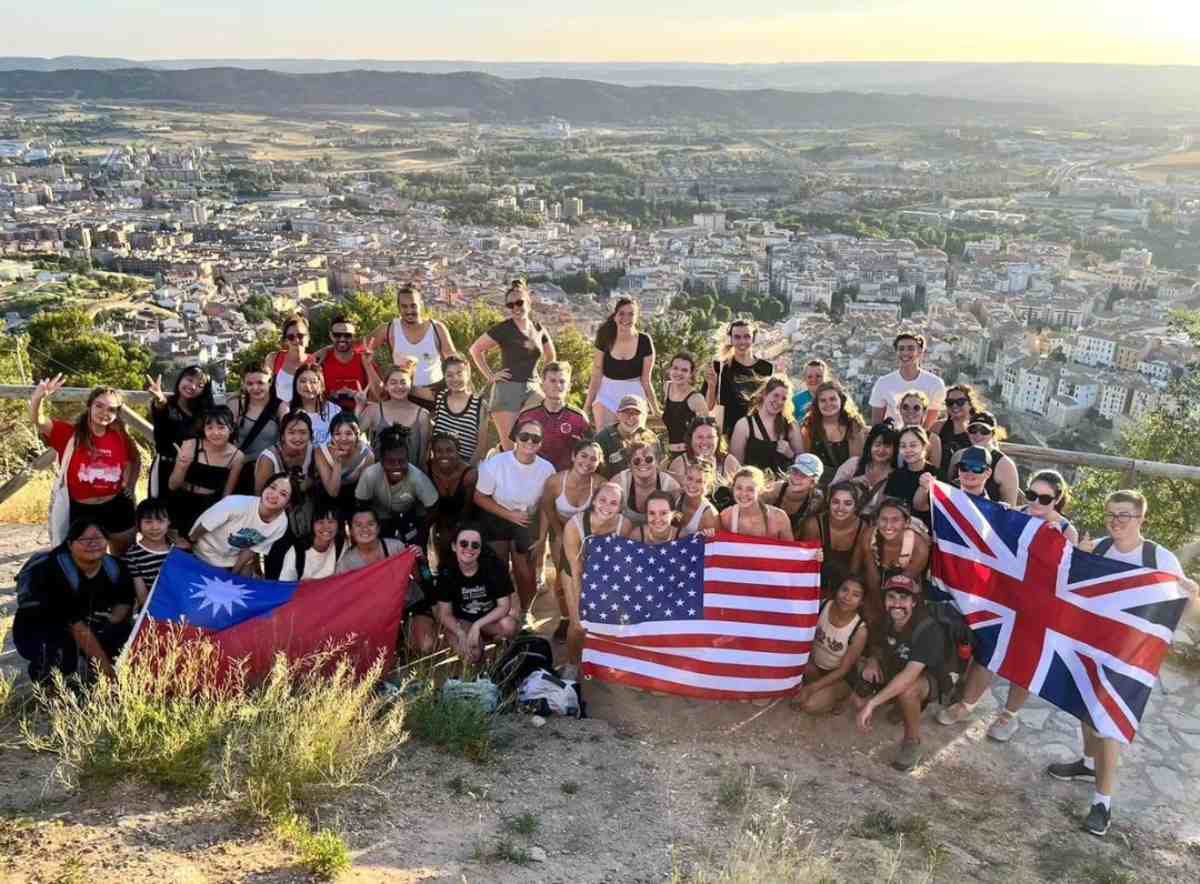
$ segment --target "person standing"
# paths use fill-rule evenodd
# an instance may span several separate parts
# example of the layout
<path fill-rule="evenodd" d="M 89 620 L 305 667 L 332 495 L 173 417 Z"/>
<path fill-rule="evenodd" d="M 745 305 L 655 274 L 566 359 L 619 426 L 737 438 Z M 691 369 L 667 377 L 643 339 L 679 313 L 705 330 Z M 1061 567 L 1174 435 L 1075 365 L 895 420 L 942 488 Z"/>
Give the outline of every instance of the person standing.
<path fill-rule="evenodd" d="M 899 425 L 903 423 L 899 407 L 900 397 L 910 389 L 918 389 L 925 393 L 929 400 L 925 428 L 930 428 L 941 418 L 945 397 L 945 383 L 940 377 L 921 368 L 921 362 L 927 345 L 924 336 L 913 332 L 903 331 L 894 338 L 893 347 L 897 355 L 898 366 L 896 370 L 879 378 L 873 386 L 869 400 L 872 410 L 872 425 L 880 424 L 886 416 L 893 418 Z"/>
<path fill-rule="evenodd" d="M 437 394 L 431 424 L 431 435 L 446 434 L 454 438 L 460 459 L 465 463 L 473 467 L 477 466 L 484 453 L 489 404 L 471 390 L 471 377 L 470 364 L 461 354 L 453 353 L 445 358 L 444 365 L 446 389 Z"/>
<path fill-rule="evenodd" d="M 535 571 L 532 554 L 540 539 L 538 509 L 545 484 L 556 473 L 552 464 L 537 455 L 545 435 L 542 426 L 533 420 L 517 424 L 516 443 L 513 450 L 500 453 L 481 463 L 473 500 L 483 514 L 484 527 L 490 539 L 492 548 L 502 561 L 510 562 L 517 588 L 519 605 L 514 605 L 514 617 L 520 622 L 531 606 L 536 593 Z"/>
<path fill-rule="evenodd" d="M 591 378 L 584 407 L 584 413 L 592 412 L 597 430 L 606 428 L 616 422 L 616 414 L 621 400 L 628 395 L 643 397 L 649 403 L 652 414 L 657 413 L 658 407 L 651 378 L 655 360 L 655 352 L 652 339 L 646 334 L 638 331 L 637 325 L 639 310 L 637 303 L 628 297 L 620 297 L 611 314 L 598 329 L 594 340 L 595 352 Z"/>
<path fill-rule="evenodd" d="M 83 412 L 74 424 L 43 417 L 41 405 L 64 386 L 63 375 L 41 381 L 35 388 L 30 403 L 31 421 L 40 438 L 59 454 L 60 470 L 54 484 L 49 517 L 51 543 L 61 543 L 68 526 L 83 518 L 93 521 L 103 528 L 113 556 L 121 557 L 132 542 L 136 531 L 134 497 L 140 469 L 140 456 L 120 417 L 123 402 L 119 390 L 98 386 L 88 397 Z"/>
<path fill-rule="evenodd" d="M 690 353 L 680 352 L 672 358 L 668 371 L 669 378 L 664 389 L 662 419 L 668 434 L 668 454 L 673 457 L 685 451 L 688 430 L 695 418 L 709 415 L 706 399 L 694 386 L 696 360 Z"/>
<path fill-rule="evenodd" d="M 234 443 L 242 452 L 244 459 L 234 492 L 240 494 L 252 494 L 254 490 L 254 472 L 258 457 L 278 443 L 280 430 L 279 423 L 281 412 L 286 413 L 286 408 L 282 406 L 275 397 L 270 375 L 261 369 L 251 369 L 243 376 L 241 394 L 229 404 L 235 420 Z"/>
<path fill-rule="evenodd" d="M 280 402 L 289 403 L 293 400 L 295 377 L 300 368 L 313 363 L 313 355 L 307 351 L 307 345 L 310 339 L 308 321 L 302 316 L 296 315 L 285 319 L 282 328 L 282 337 L 284 349 L 268 355 L 264 360 L 263 368 L 273 379 L 276 397 Z"/>
<path fill-rule="evenodd" d="M 542 371 L 543 400 L 538 406 L 522 411 L 517 421 L 518 425 L 530 420 L 538 422 L 544 429 L 544 438 L 538 455 L 547 460 L 560 472 L 570 467 L 574 450 L 579 441 L 592 438 L 592 430 L 585 413 L 567 403 L 565 398 L 571 382 L 571 366 L 565 362 L 554 361 L 543 364 Z"/>
<path fill-rule="evenodd" d="M 368 352 L 383 344 L 390 346 L 394 364 L 400 366 L 414 362 L 412 399 L 415 404 L 425 408 L 432 408 L 438 394 L 446 388 L 442 361 L 455 352 L 454 344 L 444 323 L 425 317 L 422 291 L 416 285 L 406 284 L 397 289 L 396 299 L 398 316 L 390 321 L 375 328 L 364 342 Z"/>
<path fill-rule="evenodd" d="M 928 423 L 929 400 L 925 393 L 914 388 L 902 394 L 900 399 L 899 406 L 903 425 L 926 428 Z M 943 463 L 943 457 L 940 436 L 931 432 L 929 435 L 926 458 L 929 464 L 938 470 L 940 476 Z"/>
<path fill-rule="evenodd" d="M 511 314 L 509 319 L 494 326 L 476 340 L 469 349 L 470 356 L 486 382 L 493 385 L 491 412 L 502 448 L 509 451 L 513 446 L 511 436 L 515 421 L 529 396 L 537 390 L 535 370 L 539 360 L 554 362 L 557 358 L 554 343 L 545 328 L 531 318 L 533 304 L 532 295 L 523 280 L 514 280 L 505 296 L 505 305 Z M 496 348 L 501 351 L 501 368 L 493 374 L 487 363 L 487 354 Z"/>
<path fill-rule="evenodd" d="M 985 407 L 972 386 L 962 383 L 958 383 L 948 388 L 945 401 L 947 417 L 934 426 L 933 433 L 939 438 L 941 445 L 941 478 L 949 482 L 953 477 L 949 470 L 950 461 L 954 454 L 972 444 L 967 428 L 973 415 L 986 411 Z"/>
<path fill-rule="evenodd" d="M 986 453 L 989 470 L 986 488 L 988 498 L 1012 506 L 1016 506 L 1020 492 L 1019 476 L 1015 463 L 1000 450 L 998 443 L 1005 438 L 1004 432 L 991 412 L 983 411 L 972 416 L 968 424 L 967 430 L 971 445 L 966 449 L 959 449 L 949 463 L 947 474 L 952 479 L 959 476 L 958 467 L 964 452 L 972 446 L 983 449 Z"/>
<path fill-rule="evenodd" d="M 332 318 L 330 333 L 333 345 L 321 349 L 315 355 L 315 361 L 322 370 L 325 389 L 329 397 L 344 412 L 355 413 L 359 400 L 369 393 L 379 394 L 381 383 L 373 361 L 375 338 L 369 335 L 359 346 L 355 345 L 356 330 L 353 321 L 344 315 L 338 315 Z"/>
<path fill-rule="evenodd" d="M 717 408 L 721 409 L 721 433 L 727 438 L 731 438 L 736 425 L 748 412 L 751 395 L 765 383 L 775 371 L 770 361 L 756 357 L 753 350 L 756 333 L 754 324 L 747 320 L 735 320 L 729 324 L 726 343 L 721 350 L 720 359 L 709 366 L 703 391 L 710 414 L 715 413 Z"/>

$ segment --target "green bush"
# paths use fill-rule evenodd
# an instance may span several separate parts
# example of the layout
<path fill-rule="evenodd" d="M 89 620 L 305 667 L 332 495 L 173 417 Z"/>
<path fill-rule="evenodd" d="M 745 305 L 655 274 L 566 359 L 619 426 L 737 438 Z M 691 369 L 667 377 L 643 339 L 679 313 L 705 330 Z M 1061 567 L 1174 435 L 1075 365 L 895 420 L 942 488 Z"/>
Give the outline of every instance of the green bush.
<path fill-rule="evenodd" d="M 411 703 L 407 710 L 406 723 L 413 735 L 445 751 L 460 755 L 477 762 L 484 762 L 490 759 L 493 751 L 491 731 L 491 716 L 477 704 L 466 700 L 443 700 L 435 689 L 431 686 Z"/>

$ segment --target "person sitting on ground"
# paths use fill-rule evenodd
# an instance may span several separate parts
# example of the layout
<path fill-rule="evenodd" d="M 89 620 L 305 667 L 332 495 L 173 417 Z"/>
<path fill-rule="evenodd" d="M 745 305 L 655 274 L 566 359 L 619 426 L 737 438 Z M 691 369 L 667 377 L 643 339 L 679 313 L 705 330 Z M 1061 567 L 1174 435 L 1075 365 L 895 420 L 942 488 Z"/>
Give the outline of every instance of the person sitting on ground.
<path fill-rule="evenodd" d="M 824 463 L 813 453 L 798 454 L 790 465 L 785 477 L 771 484 L 764 493 L 765 497 L 789 515 L 794 537 L 799 537 L 801 528 L 805 520 L 824 511 L 826 503 L 824 493 L 817 487 L 824 470 Z"/>
<path fill-rule="evenodd" d="M 557 361 L 545 363 L 542 368 L 541 379 L 543 399 L 538 406 L 522 410 L 514 427 L 530 420 L 538 422 L 543 428 L 545 436 L 538 455 L 551 463 L 557 471 L 565 471 L 571 467 L 575 445 L 581 440 L 592 438 L 592 430 L 585 413 L 567 403 L 566 398 L 570 386 L 572 373 L 570 363 Z"/>
<path fill-rule="evenodd" d="M 269 374 L 259 369 L 252 368 L 243 376 L 240 396 L 228 402 L 235 419 L 234 442 L 245 458 L 233 493 L 251 495 L 254 491 L 255 470 L 258 459 L 263 452 L 270 449 L 279 442 L 281 405 L 274 395 L 274 388 Z"/>
<path fill-rule="evenodd" d="M 120 413 L 124 406 L 120 391 L 100 386 L 91 392 L 79 417 L 74 423 L 43 417 L 41 406 L 64 386 L 63 375 L 42 380 L 34 390 L 30 403 L 31 420 L 40 438 L 59 454 L 60 472 L 55 482 L 49 517 L 51 542 L 61 542 L 69 525 L 81 519 L 92 519 L 103 527 L 113 555 L 120 557 L 132 541 L 136 532 L 134 499 L 140 468 L 140 453 L 125 429 Z"/>
<path fill-rule="evenodd" d="M 715 468 L 711 461 L 700 460 L 686 464 L 683 477 L 681 494 L 678 505 L 681 523 L 680 536 L 688 536 L 698 533 L 703 533 L 709 537 L 713 537 L 720 526 L 719 512 L 709 499 L 715 479 Z"/>
<path fill-rule="evenodd" d="M 276 579 L 286 550 L 311 531 L 311 512 L 319 482 L 314 460 L 315 447 L 312 443 L 312 427 L 310 417 L 303 412 L 289 412 L 281 418 L 278 442 L 260 454 L 255 466 L 255 494 L 260 494 L 270 479 L 282 471 L 288 473 L 293 479 L 293 493 L 287 507 L 285 532 L 264 561 L 264 574 L 269 579 Z"/>
<path fill-rule="evenodd" d="M 81 518 L 69 526 L 65 541 L 47 553 L 39 553 L 40 561 L 31 560 L 26 572 L 18 575 L 18 606 L 12 626 L 14 644 L 19 655 L 28 662 L 28 674 L 33 684 L 45 685 L 57 671 L 67 678 L 78 673 L 81 657 L 89 666 L 83 677 L 88 680 L 98 671 L 109 676 L 115 675 L 113 663 L 133 628 L 130 617 L 136 597 L 130 572 L 122 562 L 107 554 L 108 539 L 100 522 Z"/>
<path fill-rule="evenodd" d="M 288 526 L 286 510 L 296 493 L 294 478 L 288 472 L 279 472 L 267 478 L 259 497 L 235 495 L 224 498 L 198 517 L 187 540 L 193 553 L 201 560 L 216 567 L 228 569 L 241 576 L 260 576 L 263 572 L 259 556 L 270 552 L 272 545 L 286 533 Z"/>
<path fill-rule="evenodd" d="M 571 468 L 558 473 L 546 482 L 540 503 L 542 535 L 551 537 L 551 558 L 558 565 L 554 589 L 560 612 L 560 620 L 553 637 L 558 641 L 565 641 L 569 622 L 569 611 L 566 604 L 566 575 L 563 569 L 563 535 L 567 522 L 590 505 L 596 491 L 605 481 L 598 473 L 601 452 L 598 444 L 590 440 L 582 440 L 575 443 Z"/>
<path fill-rule="evenodd" d="M 720 513 L 721 529 L 737 534 L 754 537 L 764 537 L 792 541 L 793 536 L 788 515 L 777 507 L 763 503 L 760 498 L 765 486 L 765 481 L 762 471 L 755 467 L 750 466 L 739 469 L 734 475 L 733 490 L 734 504 Z"/>
<path fill-rule="evenodd" d="M 603 457 L 599 472 L 605 479 L 611 479 L 629 467 L 629 452 L 626 447 L 635 440 L 652 434 L 646 427 L 647 409 L 645 400 L 635 395 L 627 395 L 621 399 L 618 406 L 616 423 L 598 432 L 595 437 L 596 442 L 600 445 Z"/>
<path fill-rule="evenodd" d="M 311 580 L 334 576 L 338 559 L 345 545 L 341 507 L 335 501 L 325 498 L 318 501 L 314 508 L 311 532 L 298 540 L 285 552 L 279 577 L 280 581 Z"/>
<path fill-rule="evenodd" d="M 678 482 L 668 473 L 659 468 L 657 440 L 646 436 L 631 442 L 626 446 L 630 468 L 612 478 L 622 489 L 625 504 L 624 513 L 626 519 L 636 526 L 645 522 L 645 507 L 649 495 L 659 491 L 667 493 L 673 501 L 681 491 Z"/>
<path fill-rule="evenodd" d="M 809 660 L 805 667 L 803 684 L 794 701 L 802 711 L 814 714 L 832 710 L 837 715 L 840 711 L 840 704 L 852 693 L 847 677 L 855 671 L 858 661 L 867 645 L 868 633 L 861 611 L 865 598 L 865 588 L 859 579 L 847 577 L 833 595 L 822 602 Z"/>
<path fill-rule="evenodd" d="M 624 536 L 648 545 L 659 545 L 669 543 L 681 537 L 672 494 L 662 491 L 655 491 L 648 496 L 645 503 L 645 519 L 641 524 L 628 523 Z"/>
<path fill-rule="evenodd" d="M 410 464 L 407 435 L 403 427 L 390 427 L 379 438 L 379 462 L 367 467 L 362 473 L 355 488 L 356 510 L 369 506 L 373 509 L 382 535 L 422 547 L 426 545 L 429 531 L 439 500 L 438 489 L 422 471 Z"/>
<path fill-rule="evenodd" d="M 767 473 L 783 472 L 803 448 L 801 429 L 793 418 L 791 399 L 791 384 L 786 377 L 777 375 L 768 379 L 751 397 L 747 414 L 736 423 L 730 439 L 730 451 L 740 463 L 757 467 Z"/>
<path fill-rule="evenodd" d="M 569 578 L 566 596 L 569 614 L 566 662 L 560 669 L 561 678 L 577 681 L 582 657 L 585 633 L 581 618 L 580 603 L 589 542 L 592 538 L 613 534 L 623 537 L 627 522 L 622 514 L 622 490 L 615 482 L 607 482 L 596 490 L 590 507 L 571 518 L 564 530 L 564 569 Z"/>
<path fill-rule="evenodd" d="M 473 500 L 483 514 L 482 520 L 493 550 L 503 561 L 510 562 L 518 593 L 518 600 L 512 610 L 519 622 L 532 605 L 537 589 L 532 552 L 540 540 L 539 505 L 546 482 L 555 475 L 554 467 L 538 455 L 543 436 L 543 427 L 535 421 L 525 421 L 516 425 L 516 445 L 512 450 L 500 453 L 481 463 Z"/>
<path fill-rule="evenodd" d="M 518 631 L 518 623 L 509 613 L 510 601 L 514 588 L 507 565 L 484 543 L 482 528 L 478 523 L 465 522 L 458 526 L 452 541 L 453 555 L 438 571 L 435 590 L 436 616 L 455 652 L 466 662 L 476 665 L 482 660 L 485 639 L 505 639 L 513 637 Z"/>
<path fill-rule="evenodd" d="M 896 574 L 889 577 L 884 585 L 887 615 L 882 629 L 871 631 L 869 654 L 856 679 L 856 704 L 860 709 L 857 720 L 861 730 L 869 731 L 874 711 L 895 700 L 903 721 L 903 738 L 892 766 L 903 772 L 912 771 L 922 759 L 920 720 L 925 705 L 931 702 L 940 702 L 942 677 L 945 663 L 946 638 L 940 624 L 928 614 L 922 602 L 920 587 L 908 575 Z"/>
<path fill-rule="evenodd" d="M 138 538 L 129 548 L 123 558 L 133 580 L 139 610 L 144 606 L 164 561 L 174 545 L 171 535 L 171 524 L 166 502 L 158 498 L 147 498 L 138 503 L 135 513 L 138 534 Z"/>

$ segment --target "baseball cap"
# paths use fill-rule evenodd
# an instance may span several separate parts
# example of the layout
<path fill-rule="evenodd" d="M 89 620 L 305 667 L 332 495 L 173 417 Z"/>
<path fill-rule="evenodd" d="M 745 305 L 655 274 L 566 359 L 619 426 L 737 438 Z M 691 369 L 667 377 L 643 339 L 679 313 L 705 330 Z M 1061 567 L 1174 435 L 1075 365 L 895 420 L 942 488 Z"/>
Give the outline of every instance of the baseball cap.
<path fill-rule="evenodd" d="M 973 425 L 984 425 L 994 429 L 997 425 L 997 421 L 995 415 L 988 411 L 983 411 L 972 414 L 968 422 L 968 428 Z"/>
<path fill-rule="evenodd" d="M 816 455 L 809 453 L 802 453 L 795 458 L 789 469 L 792 471 L 798 471 L 805 475 L 818 480 L 824 472 L 824 464 Z"/>
<path fill-rule="evenodd" d="M 906 593 L 910 595 L 916 595 L 920 594 L 920 586 L 909 576 L 902 573 L 898 573 L 891 576 L 886 579 L 882 587 L 884 593 L 890 591 Z"/>
<path fill-rule="evenodd" d="M 991 466 L 990 456 L 988 450 L 980 446 L 971 446 L 964 449 L 960 456 L 959 465 L 971 468 L 986 468 Z"/>
<path fill-rule="evenodd" d="M 623 411 L 629 409 L 635 409 L 642 413 L 647 413 L 648 409 L 645 399 L 634 394 L 629 394 L 621 398 L 619 402 L 618 411 Z"/>

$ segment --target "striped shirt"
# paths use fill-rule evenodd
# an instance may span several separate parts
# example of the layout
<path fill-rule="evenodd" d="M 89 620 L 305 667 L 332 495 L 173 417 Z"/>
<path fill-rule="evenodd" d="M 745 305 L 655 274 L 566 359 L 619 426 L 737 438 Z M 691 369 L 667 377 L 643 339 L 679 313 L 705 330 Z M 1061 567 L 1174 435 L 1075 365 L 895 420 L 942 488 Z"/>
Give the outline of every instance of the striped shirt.
<path fill-rule="evenodd" d="M 433 434 L 446 433 L 455 437 L 459 457 L 465 462 L 470 463 L 475 454 L 478 443 L 479 418 L 482 401 L 479 396 L 472 394 L 462 412 L 453 412 L 448 403 L 449 391 L 443 391 L 438 394 L 435 404 L 432 422 L 432 430 Z"/>
<path fill-rule="evenodd" d="M 147 589 L 152 588 L 164 561 L 171 550 L 170 546 L 164 551 L 155 551 L 147 549 L 139 542 L 135 542 L 129 548 L 122 559 L 129 570 L 131 577 L 143 579 Z"/>

